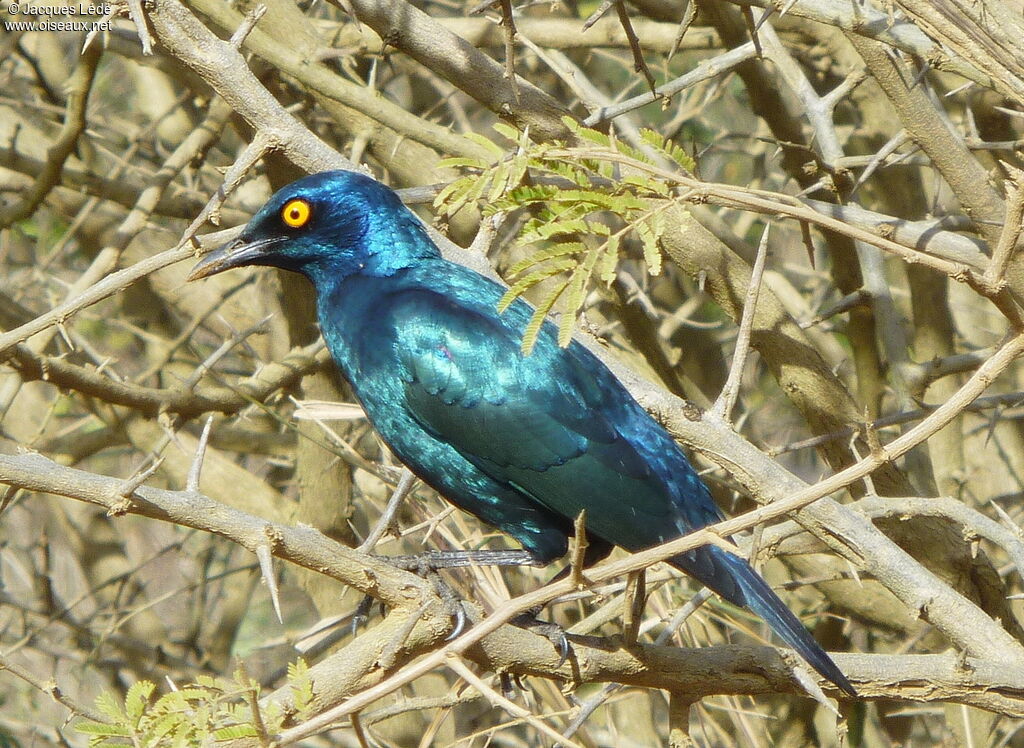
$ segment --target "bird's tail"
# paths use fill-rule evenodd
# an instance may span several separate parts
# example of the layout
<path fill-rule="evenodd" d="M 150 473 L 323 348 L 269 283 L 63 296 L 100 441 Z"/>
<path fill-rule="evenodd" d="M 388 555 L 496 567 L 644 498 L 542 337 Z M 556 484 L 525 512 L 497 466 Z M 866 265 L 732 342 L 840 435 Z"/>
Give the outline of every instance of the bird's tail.
<path fill-rule="evenodd" d="M 733 604 L 748 608 L 762 618 L 783 641 L 794 649 L 819 673 L 849 695 L 855 696 L 856 692 L 852 685 L 792 611 L 788 609 L 767 583 L 744 559 L 713 546 L 706 546 L 670 559 L 670 563 L 694 577 Z"/>

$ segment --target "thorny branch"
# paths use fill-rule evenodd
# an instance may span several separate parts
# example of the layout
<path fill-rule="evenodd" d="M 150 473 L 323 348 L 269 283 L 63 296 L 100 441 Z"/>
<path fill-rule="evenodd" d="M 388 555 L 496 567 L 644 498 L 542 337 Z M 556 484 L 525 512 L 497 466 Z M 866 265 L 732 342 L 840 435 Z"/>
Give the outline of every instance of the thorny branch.
<path fill-rule="evenodd" d="M 99 720 L 61 664 L 42 672 L 39 662 L 84 662 L 91 679 L 112 687 L 163 675 L 181 685 L 200 673 L 229 674 L 234 643 L 268 596 L 240 578 L 259 565 L 283 616 L 347 614 L 327 576 L 388 603 L 388 615 L 313 665 L 318 714 L 295 719 L 272 738 L 286 745 L 357 713 L 353 740 L 372 741 L 384 718 L 408 720 L 422 740 L 463 738 L 443 715 L 474 697 L 457 692 L 467 682 L 508 714 L 472 729 L 614 744 L 604 724 L 638 732 L 615 700 L 648 698 L 613 684 L 665 689 L 672 694 L 672 738 L 695 741 L 702 726 L 725 741 L 742 731 L 784 743 L 781 730 L 815 730 L 814 721 L 794 714 L 753 726 L 744 714 L 752 705 L 721 694 L 804 693 L 774 649 L 725 645 L 713 598 L 681 634 L 675 630 L 699 605 L 679 605 L 665 571 L 647 571 L 650 598 L 634 644 L 621 642 L 623 587 L 601 585 L 694 545 L 762 525 L 761 547 L 783 555 L 794 609 L 847 620 L 829 646 L 869 652 L 835 656 L 864 698 L 963 704 L 959 729 L 930 714 L 912 717 L 917 731 L 970 743 L 1013 732 L 993 715 L 1024 716 L 1020 454 L 1021 232 L 1024 121 L 1013 19 L 999 0 L 936 7 L 908 0 L 876 7 L 824 0 L 679 7 L 650 0 L 607 3 L 608 16 L 589 25 L 562 8 L 541 13 L 503 1 L 489 18 L 465 18 L 447 6 L 353 0 L 310 16 L 286 1 L 246 17 L 221 0 L 155 0 L 82 48 L 61 35 L 8 34 L 2 44 L 0 258 L 8 281 L 0 290 L 0 475 L 9 488 L 0 501 L 0 586 L 5 667 L 24 680 L 0 678 L 0 701 L 23 698 L 8 684 L 22 682 L 59 700 L 35 699 L 39 724 L 61 724 L 67 710 Z M 682 441 L 725 469 L 707 474 L 720 499 L 737 483 L 763 507 L 737 506 L 732 519 L 662 547 L 594 567 L 553 585 L 480 567 L 451 573 L 474 625 L 449 643 L 452 621 L 432 585 L 362 552 L 371 545 L 475 547 L 488 541 L 481 529 L 422 489 L 407 501 L 411 473 L 392 491 L 397 471 L 362 419 L 317 426 L 332 454 L 313 465 L 277 405 L 332 369 L 321 343 L 290 339 L 274 283 L 266 272 L 236 286 L 182 287 L 183 271 L 194 255 L 233 237 L 233 229 L 197 237 L 205 222 L 241 223 L 276 185 L 301 172 L 361 165 L 428 200 L 455 174 L 432 169 L 441 156 L 483 157 L 487 150 L 469 134 L 500 116 L 542 141 L 567 140 L 566 115 L 641 147 L 640 123 L 649 123 L 696 157 L 695 175 L 651 167 L 649 174 L 677 185 L 674 229 L 662 246 L 675 264 L 655 279 L 636 269 L 625 247 L 614 277 L 644 308 L 635 316 L 597 289 L 586 301 L 586 320 L 628 363 L 598 349 L 638 399 Z M 565 594 L 563 605 L 601 605 L 574 611 L 573 657 L 562 665 L 549 641 L 507 624 L 517 613 Z M 609 686 L 570 721 L 562 695 L 526 680 L 526 708 L 487 685 L 487 671 Z M 520 259 L 502 229 L 479 234 L 490 258 L 438 239 L 446 256 L 492 275 Z M 318 498 L 322 532 L 297 521 L 269 521 L 226 506 L 239 492 L 273 501 L 267 516 L 288 517 L 296 497 Z M 370 718 L 372 701 L 432 672 L 442 684 L 407 710 Z M 720 407 L 704 414 L 635 373 L 650 363 L 675 392 Z M 466 209 L 447 228 L 464 245 L 476 234 L 479 216 Z M 774 226 L 771 258 L 746 242 L 762 217 Z M 878 605 L 903 621 L 875 627 L 865 613 Z M 293 707 L 287 683 L 259 701 Z M 727 364 L 730 314 L 739 331 L 732 370 Z M 613 157 L 569 143 L 565 158 Z M 0 739 L 24 729 L 4 711 Z M 834 237 L 872 249 L 845 257 Z M 881 721 L 866 728 L 878 742 L 893 739 Z M 43 499 L 32 492 L 71 497 L 101 508 Z M 327 537 L 369 539 L 358 551 Z M 71 467 L 23 450 L 45 447 Z M 893 424 L 906 427 L 895 439 L 877 431 Z M 335 502 L 318 483 L 348 494 Z"/>

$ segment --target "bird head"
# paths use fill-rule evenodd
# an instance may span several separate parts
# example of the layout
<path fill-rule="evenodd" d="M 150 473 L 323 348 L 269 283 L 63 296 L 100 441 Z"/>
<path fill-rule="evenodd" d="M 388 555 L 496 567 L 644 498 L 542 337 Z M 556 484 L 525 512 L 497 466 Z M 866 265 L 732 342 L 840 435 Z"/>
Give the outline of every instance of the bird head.
<path fill-rule="evenodd" d="M 239 236 L 205 256 L 192 270 L 187 280 L 196 280 L 233 268 L 251 265 L 271 266 L 302 273 L 315 281 L 322 277 L 340 279 L 359 272 L 387 275 L 422 258 L 439 256 L 439 252 L 416 217 L 405 206 L 391 189 L 371 178 L 351 171 L 329 171 L 301 178 L 277 191 L 246 225 Z"/>

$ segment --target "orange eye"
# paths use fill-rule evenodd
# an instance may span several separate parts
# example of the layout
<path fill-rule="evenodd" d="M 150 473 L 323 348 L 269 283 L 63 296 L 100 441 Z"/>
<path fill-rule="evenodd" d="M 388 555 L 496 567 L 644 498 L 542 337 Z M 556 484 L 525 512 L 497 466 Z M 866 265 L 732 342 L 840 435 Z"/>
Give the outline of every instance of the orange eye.
<path fill-rule="evenodd" d="M 284 205 L 281 214 L 281 218 L 286 225 L 293 228 L 300 228 L 307 223 L 311 215 L 311 211 L 309 203 L 302 199 L 293 199 Z"/>

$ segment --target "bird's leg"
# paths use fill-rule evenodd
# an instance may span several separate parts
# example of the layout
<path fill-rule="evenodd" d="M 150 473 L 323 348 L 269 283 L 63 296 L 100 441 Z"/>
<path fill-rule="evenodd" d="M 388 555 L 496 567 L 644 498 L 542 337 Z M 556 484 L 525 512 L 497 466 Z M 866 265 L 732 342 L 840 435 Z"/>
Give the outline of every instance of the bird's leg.
<path fill-rule="evenodd" d="M 386 558 L 390 563 L 418 574 L 431 581 L 437 593 L 449 610 L 455 622 L 453 630 L 445 640 L 451 640 L 457 637 L 465 627 L 466 617 L 459 595 L 440 577 L 439 569 L 486 565 L 499 566 L 513 566 L 532 565 L 536 563 L 534 556 L 525 550 L 461 550 L 459 551 L 429 551 L 408 556 L 393 556 Z"/>
<path fill-rule="evenodd" d="M 601 539 L 590 536 L 582 530 L 586 515 L 582 512 L 576 523 L 577 540 L 573 545 L 570 564 L 564 567 L 549 580 L 549 584 L 560 580 L 571 574 L 579 580 L 583 580 L 582 570 L 591 566 L 609 555 L 614 546 Z M 567 660 L 572 651 L 565 629 L 555 622 L 541 620 L 539 616 L 545 606 L 537 606 L 515 617 L 511 622 L 515 625 L 549 639 L 560 654 L 558 668 Z"/>
<path fill-rule="evenodd" d="M 561 667 L 568 658 L 572 650 L 566 633 L 563 627 L 553 621 L 546 621 L 539 618 L 544 606 L 539 605 L 524 612 L 514 617 L 510 622 L 517 627 L 530 631 L 551 641 L 559 655 L 559 661 L 557 667 Z M 556 582 L 569 575 L 574 568 L 578 568 L 578 564 L 571 564 L 564 567 L 551 578 L 548 583 Z"/>
<path fill-rule="evenodd" d="M 459 596 L 437 573 L 439 569 L 460 568 L 475 566 L 516 566 L 535 565 L 538 561 L 526 550 L 482 550 L 428 551 L 417 554 L 378 557 L 399 568 L 413 572 L 431 582 L 455 621 L 455 626 L 448 639 L 452 639 L 459 635 L 465 626 L 466 618 Z M 358 605 L 352 619 L 352 631 L 353 635 L 369 616 L 374 599 L 370 596 L 365 596 Z"/>
<path fill-rule="evenodd" d="M 409 555 L 381 556 L 380 558 L 397 567 L 422 574 L 428 570 L 435 570 L 476 566 L 525 566 L 538 564 L 536 559 L 529 551 L 512 549 L 506 550 L 483 550 L 428 551 Z"/>
<path fill-rule="evenodd" d="M 511 619 L 510 623 L 517 627 L 531 632 L 548 639 L 559 654 L 559 660 L 556 667 L 561 667 L 572 653 L 572 648 L 565 630 L 562 626 L 554 622 L 541 620 L 537 617 L 541 611 L 541 607 L 537 607 L 518 615 Z"/>
<path fill-rule="evenodd" d="M 465 627 L 467 619 L 465 611 L 462 605 L 462 600 L 453 588 L 445 582 L 436 570 L 429 570 L 425 576 L 433 585 L 436 592 L 446 607 L 454 623 L 453 628 L 444 641 L 450 641 L 458 637 Z"/>

